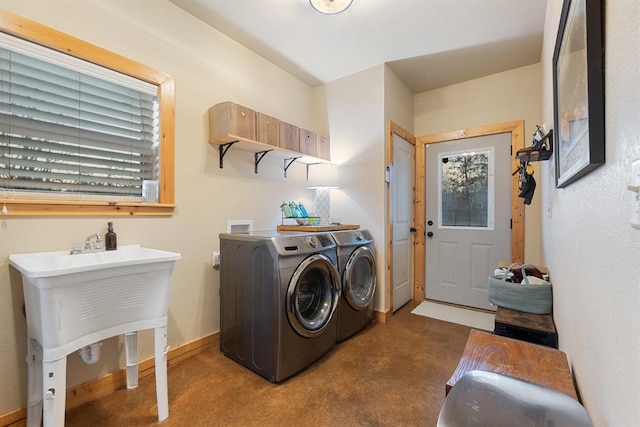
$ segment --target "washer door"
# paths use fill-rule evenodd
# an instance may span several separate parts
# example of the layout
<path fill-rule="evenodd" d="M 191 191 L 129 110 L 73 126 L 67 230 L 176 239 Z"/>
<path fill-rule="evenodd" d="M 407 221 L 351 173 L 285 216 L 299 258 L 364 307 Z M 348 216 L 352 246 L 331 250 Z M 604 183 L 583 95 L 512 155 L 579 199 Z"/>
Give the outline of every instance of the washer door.
<path fill-rule="evenodd" d="M 322 254 L 314 254 L 305 259 L 295 270 L 287 289 L 286 304 L 287 314 L 291 325 L 298 334 L 307 337 L 312 337 L 322 332 L 327 326 L 332 318 L 338 303 L 340 295 L 340 283 L 339 274 L 335 266 L 327 256 Z"/>
<path fill-rule="evenodd" d="M 365 246 L 361 246 L 354 251 L 349 258 L 345 266 L 342 279 L 343 287 L 343 293 L 347 301 L 352 308 L 358 310 L 363 310 L 368 308 L 373 302 L 376 285 L 376 264 L 374 255 L 371 249 Z"/>

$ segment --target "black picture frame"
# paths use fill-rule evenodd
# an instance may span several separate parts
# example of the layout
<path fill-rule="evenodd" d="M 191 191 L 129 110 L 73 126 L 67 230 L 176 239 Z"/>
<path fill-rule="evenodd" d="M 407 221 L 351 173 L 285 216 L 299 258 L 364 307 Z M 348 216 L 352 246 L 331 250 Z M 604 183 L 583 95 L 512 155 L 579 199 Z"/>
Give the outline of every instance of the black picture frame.
<path fill-rule="evenodd" d="M 605 144 L 604 47 L 604 2 L 600 0 L 564 0 L 553 58 L 554 125 L 556 138 L 555 151 L 556 188 L 566 187 L 605 163 Z"/>

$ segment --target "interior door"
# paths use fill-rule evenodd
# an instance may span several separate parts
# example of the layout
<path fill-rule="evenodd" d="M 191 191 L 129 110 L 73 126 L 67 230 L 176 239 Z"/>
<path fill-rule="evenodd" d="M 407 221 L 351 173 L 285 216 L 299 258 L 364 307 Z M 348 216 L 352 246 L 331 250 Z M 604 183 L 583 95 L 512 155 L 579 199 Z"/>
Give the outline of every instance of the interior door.
<path fill-rule="evenodd" d="M 507 133 L 489 135 L 430 144 L 426 148 L 426 180 L 425 269 L 426 299 L 485 309 L 494 309 L 489 303 L 487 295 L 487 277 L 492 274 L 499 262 L 511 259 L 511 135 Z"/>
<path fill-rule="evenodd" d="M 413 271 L 413 256 L 412 252 L 413 242 L 413 236 L 411 232 L 413 225 L 413 183 L 415 156 L 414 145 L 398 135 L 393 133 L 393 164 L 391 170 L 391 211 L 392 233 L 393 297 L 392 308 L 394 312 L 412 299 L 413 285 L 412 275 Z"/>

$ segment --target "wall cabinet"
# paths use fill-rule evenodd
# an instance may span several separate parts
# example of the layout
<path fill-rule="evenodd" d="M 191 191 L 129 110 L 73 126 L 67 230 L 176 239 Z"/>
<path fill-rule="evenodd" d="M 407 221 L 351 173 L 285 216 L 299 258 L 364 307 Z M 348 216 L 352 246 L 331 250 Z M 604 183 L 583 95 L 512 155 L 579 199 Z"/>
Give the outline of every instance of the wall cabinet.
<path fill-rule="evenodd" d="M 299 151 L 304 154 L 317 157 L 317 135 L 314 133 L 304 129 L 299 129 Z"/>
<path fill-rule="evenodd" d="M 298 133 L 299 131 L 298 127 L 288 123 L 281 121 L 280 124 L 279 136 L 280 138 L 279 142 L 279 146 L 284 149 L 289 150 L 296 152 L 300 152 L 299 147 Z"/>
<path fill-rule="evenodd" d="M 275 147 L 279 146 L 280 121 L 278 119 L 256 111 L 256 140 L 261 143 L 267 144 Z"/>
<path fill-rule="evenodd" d="M 320 158 L 330 160 L 330 143 L 329 138 L 321 135 L 317 135 L 316 148 L 316 156 Z"/>
<path fill-rule="evenodd" d="M 222 169 L 224 156 L 229 149 L 239 149 L 253 152 L 255 157 L 255 170 L 257 174 L 259 163 L 265 155 L 273 156 L 284 159 L 285 177 L 287 168 L 296 160 L 306 163 L 316 163 L 330 160 L 329 138 L 314 133 L 278 119 L 229 101 L 214 105 L 209 110 L 209 143 L 218 146 L 220 157 L 220 165 Z"/>
<path fill-rule="evenodd" d="M 225 102 L 216 105 L 214 109 L 210 110 L 210 127 L 216 129 L 216 134 L 233 136 L 250 140 L 256 140 L 256 111 L 231 102 Z"/>

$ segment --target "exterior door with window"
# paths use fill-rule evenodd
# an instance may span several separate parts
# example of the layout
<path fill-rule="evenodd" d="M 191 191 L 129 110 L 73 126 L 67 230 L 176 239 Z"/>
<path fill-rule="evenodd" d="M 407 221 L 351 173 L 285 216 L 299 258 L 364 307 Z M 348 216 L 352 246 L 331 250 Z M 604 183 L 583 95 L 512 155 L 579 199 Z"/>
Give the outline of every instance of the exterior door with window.
<path fill-rule="evenodd" d="M 487 280 L 500 261 L 511 260 L 511 156 L 510 152 L 511 138 L 509 132 L 426 145 L 426 182 L 425 267 L 426 299 L 485 309 L 494 309 L 489 303 L 487 295 Z"/>

